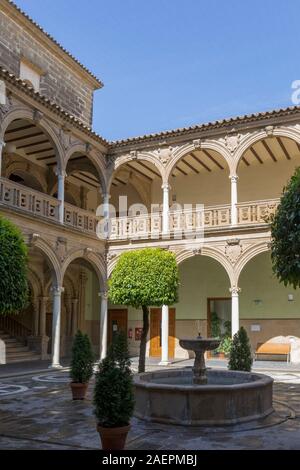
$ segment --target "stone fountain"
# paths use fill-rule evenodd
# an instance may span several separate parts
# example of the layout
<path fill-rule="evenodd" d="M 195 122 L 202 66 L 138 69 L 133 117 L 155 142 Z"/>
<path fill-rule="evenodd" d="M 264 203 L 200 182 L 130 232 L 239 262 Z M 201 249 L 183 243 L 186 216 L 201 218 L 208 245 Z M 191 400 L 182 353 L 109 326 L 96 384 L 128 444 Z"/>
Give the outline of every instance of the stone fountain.
<path fill-rule="evenodd" d="M 196 338 L 192 339 L 180 339 L 179 342 L 180 346 L 184 349 L 194 351 L 195 355 L 194 367 L 192 368 L 193 374 L 193 383 L 198 385 L 202 385 L 207 384 L 207 379 L 204 355 L 206 351 L 217 349 L 221 341 L 214 338 L 202 338 L 200 334 Z"/>
<path fill-rule="evenodd" d="M 195 352 L 194 366 L 179 369 L 173 368 L 136 375 L 134 379 L 135 385 L 135 416 L 144 420 L 169 424 L 174 424 L 200 426 L 221 426 L 246 422 L 252 420 L 262 418 L 273 412 L 272 401 L 272 393 L 273 379 L 265 375 L 256 373 L 211 369 L 206 369 L 204 355 L 206 351 L 216 349 L 219 345 L 220 341 L 214 338 L 202 338 L 199 334 L 199 337 L 179 340 L 180 347 Z"/>

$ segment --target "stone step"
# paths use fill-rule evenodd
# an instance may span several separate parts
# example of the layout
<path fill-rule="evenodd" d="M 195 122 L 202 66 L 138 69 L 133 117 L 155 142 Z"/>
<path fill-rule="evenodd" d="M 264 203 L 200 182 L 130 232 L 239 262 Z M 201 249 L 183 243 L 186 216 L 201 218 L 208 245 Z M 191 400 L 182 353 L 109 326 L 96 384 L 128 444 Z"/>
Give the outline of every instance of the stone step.
<path fill-rule="evenodd" d="M 8 334 L 2 334 L 0 337 L 1 339 L 6 341 L 7 339 L 11 339 L 11 336 Z"/>
<path fill-rule="evenodd" d="M 3 341 L 8 345 L 9 344 L 19 344 L 21 343 L 14 338 L 8 338 Z"/>
<path fill-rule="evenodd" d="M 15 351 L 11 351 L 13 352 L 8 351 L 6 352 L 6 356 L 9 357 L 25 357 L 34 355 L 36 354 L 32 351 L 29 350 L 25 351 L 19 351 L 21 352 Z"/>
<path fill-rule="evenodd" d="M 20 362 L 18 363 L 32 361 L 37 360 L 41 360 L 40 355 L 36 354 L 37 355 L 32 354 L 31 356 L 19 357 L 7 357 L 6 359 L 6 363 L 15 363 Z"/>
<path fill-rule="evenodd" d="M 6 347 L 6 351 L 7 353 L 18 352 L 28 352 L 29 350 L 29 348 L 27 346 L 21 345 L 17 343 L 16 345 L 7 344 Z"/>

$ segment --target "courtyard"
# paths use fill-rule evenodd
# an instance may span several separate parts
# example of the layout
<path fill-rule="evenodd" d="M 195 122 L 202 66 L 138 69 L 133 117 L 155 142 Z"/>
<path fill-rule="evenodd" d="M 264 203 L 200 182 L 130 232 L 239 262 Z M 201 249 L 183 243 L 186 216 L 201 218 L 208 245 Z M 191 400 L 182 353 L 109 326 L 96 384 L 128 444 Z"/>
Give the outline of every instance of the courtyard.
<path fill-rule="evenodd" d="M 69 383 L 69 374 L 67 370 L 41 372 L 36 365 L 36 370 L 28 368 L 27 375 L 10 376 L 8 367 L 6 377 L 2 369 L 0 381 L 0 449 L 96 450 L 100 448 L 100 442 L 93 414 L 92 401 L 94 379 L 90 381 L 86 401 L 72 401 Z M 274 392 L 273 399 L 274 413 L 267 418 L 239 425 L 220 428 L 196 427 L 187 427 L 149 423 L 133 418 L 132 427 L 127 440 L 126 450 L 256 450 L 260 449 L 269 450 L 277 449 L 292 450 L 300 449 L 300 369 L 285 364 L 260 362 L 253 370 L 266 373 L 274 378 Z M 189 366 L 192 361 L 180 361 L 171 366 L 176 368 Z M 148 362 L 147 370 L 155 370 L 159 368 L 154 361 Z M 217 361 L 208 361 L 208 366 L 214 368 Z M 135 371 L 136 362 L 134 359 L 132 366 Z"/>

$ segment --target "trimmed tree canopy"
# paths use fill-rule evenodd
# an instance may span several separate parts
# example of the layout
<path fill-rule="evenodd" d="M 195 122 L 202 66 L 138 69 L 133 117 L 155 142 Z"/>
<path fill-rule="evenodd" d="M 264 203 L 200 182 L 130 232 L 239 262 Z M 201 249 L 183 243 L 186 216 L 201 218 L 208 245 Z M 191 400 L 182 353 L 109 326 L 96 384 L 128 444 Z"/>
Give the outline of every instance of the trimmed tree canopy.
<path fill-rule="evenodd" d="M 129 305 L 136 308 L 143 306 L 153 306 L 172 305 L 178 301 L 178 290 L 179 282 L 178 267 L 173 253 L 159 248 L 147 248 L 123 253 L 120 257 L 109 282 L 109 296 L 112 302 L 116 304 Z"/>
<path fill-rule="evenodd" d="M 284 189 L 279 206 L 273 219 L 271 225 L 272 242 L 271 247 L 271 255 L 274 272 L 280 281 L 287 285 L 291 285 L 295 288 L 300 286 L 300 167 L 295 172 L 288 184 Z"/>
<path fill-rule="evenodd" d="M 10 221 L 0 217 L 0 314 L 8 314 L 17 313 L 26 307 L 28 298 L 27 269 L 27 248 L 25 244 L 21 233 L 18 228 L 13 225 Z"/>

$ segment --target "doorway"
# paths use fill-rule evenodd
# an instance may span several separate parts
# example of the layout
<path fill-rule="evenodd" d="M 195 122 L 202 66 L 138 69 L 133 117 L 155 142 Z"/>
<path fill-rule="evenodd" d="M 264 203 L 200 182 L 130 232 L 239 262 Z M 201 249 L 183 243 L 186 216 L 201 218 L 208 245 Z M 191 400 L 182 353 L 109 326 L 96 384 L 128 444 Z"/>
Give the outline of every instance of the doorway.
<path fill-rule="evenodd" d="M 207 333 L 208 337 L 220 337 L 231 336 L 231 297 L 218 297 L 214 298 L 207 298 Z M 224 354 L 212 351 L 208 353 L 208 357 L 219 358 L 223 358 Z"/>
<path fill-rule="evenodd" d="M 111 309 L 109 310 L 108 311 L 108 346 L 112 343 L 113 337 L 117 332 L 122 331 L 127 337 L 127 329 L 128 313 L 127 309 Z"/>
<path fill-rule="evenodd" d="M 161 326 L 162 312 L 161 308 L 153 308 L 150 312 L 150 357 L 161 357 Z M 169 356 L 170 358 L 174 358 L 175 352 L 175 308 L 169 308 L 169 342 L 168 340 Z"/>

